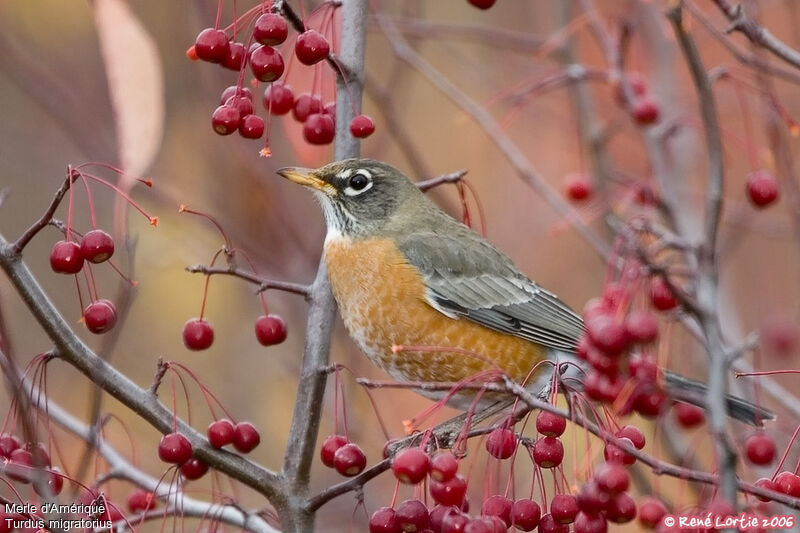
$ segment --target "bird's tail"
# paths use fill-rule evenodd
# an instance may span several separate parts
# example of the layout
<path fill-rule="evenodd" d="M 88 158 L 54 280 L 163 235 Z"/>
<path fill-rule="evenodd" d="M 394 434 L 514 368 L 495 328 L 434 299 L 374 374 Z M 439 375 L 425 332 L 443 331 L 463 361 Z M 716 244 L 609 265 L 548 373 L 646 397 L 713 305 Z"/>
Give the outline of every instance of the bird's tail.
<path fill-rule="evenodd" d="M 664 371 L 666 390 L 674 399 L 700 407 L 705 408 L 707 388 L 705 384 L 682 376 L 669 371 Z M 726 395 L 727 410 L 730 417 L 755 426 L 761 426 L 764 420 L 775 420 L 775 414 L 767 409 L 732 395 Z"/>

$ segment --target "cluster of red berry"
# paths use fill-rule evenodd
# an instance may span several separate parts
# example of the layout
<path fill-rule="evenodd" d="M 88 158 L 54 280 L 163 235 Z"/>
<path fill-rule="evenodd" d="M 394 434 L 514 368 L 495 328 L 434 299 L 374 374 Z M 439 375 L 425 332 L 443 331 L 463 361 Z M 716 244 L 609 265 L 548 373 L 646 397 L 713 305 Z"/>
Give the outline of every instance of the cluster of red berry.
<path fill-rule="evenodd" d="M 308 143 L 316 145 L 330 144 L 334 139 L 336 112 L 334 102 L 323 104 L 321 98 L 312 91 L 295 95 L 291 87 L 280 79 L 288 69 L 284 63 L 285 45 L 282 52 L 279 48 L 286 42 L 289 34 L 289 27 L 285 19 L 278 13 L 263 11 L 267 8 L 262 5 L 252 9 L 239 17 L 231 26 L 233 37 L 229 38 L 226 29 L 206 28 L 199 33 L 194 44 L 187 52 L 188 57 L 217 64 L 240 73 L 237 84 L 222 91 L 219 105 L 212 114 L 212 127 L 219 135 L 228 135 L 238 131 L 243 138 L 260 139 L 265 133 L 265 121 L 255 111 L 252 89 L 242 86 L 248 66 L 253 77 L 252 84 L 255 88 L 260 82 L 268 84 L 263 94 L 263 105 L 267 113 L 267 131 L 270 115 L 286 115 L 291 111 L 294 119 L 303 124 L 303 136 Z M 336 60 L 331 57 L 331 46 L 324 34 L 306 27 L 297 37 L 294 44 L 294 57 L 304 66 L 314 66 L 327 59 Z M 375 127 L 372 118 L 362 114 L 351 120 L 350 130 L 353 137 L 364 138 L 373 133 Z M 339 5 L 329 1 L 318 8 L 323 12 L 323 31 L 333 33 L 333 10 Z M 262 155 L 270 155 L 268 134 Z M 236 41 L 246 27 L 248 35 L 244 41 Z"/>
<path fill-rule="evenodd" d="M 2 473 L 10 479 L 25 484 L 33 484 L 34 491 L 42 497 L 60 494 L 63 488 L 64 477 L 59 468 L 52 466 L 50 456 L 44 443 L 23 442 L 16 436 L 9 433 L 3 433 L 0 437 L 0 462 L 2 462 Z M 38 476 L 44 475 L 45 483 L 34 483 Z M 45 489 L 49 494 L 44 493 Z"/>
<path fill-rule="evenodd" d="M 83 268 L 85 262 L 100 264 L 110 259 L 114 252 L 114 242 L 111 236 L 101 229 L 95 229 L 88 232 L 81 238 L 80 243 L 69 240 L 62 240 L 55 243 L 50 254 L 50 264 L 53 271 L 57 273 L 68 274 L 78 274 Z M 117 318 L 115 306 L 110 300 L 101 298 L 94 301 L 84 308 L 83 317 L 86 326 L 92 333 L 101 334 L 106 332 L 113 328 Z"/>
<path fill-rule="evenodd" d="M 606 532 L 608 522 L 623 523 L 632 521 L 637 515 L 637 504 L 627 491 L 630 481 L 626 467 L 634 463 L 634 458 L 615 445 L 607 444 L 605 455 L 606 460 L 595 468 L 592 477 L 582 484 L 577 494 L 559 493 L 551 498 L 548 511 L 543 514 L 541 504 L 529 497 L 514 501 L 505 495 L 497 494 L 485 497 L 478 516 L 469 515 L 469 502 L 467 498 L 468 480 L 459 474 L 459 459 L 449 451 L 439 451 L 430 456 L 421 446 L 401 450 L 392 458 L 392 470 L 399 483 L 414 485 L 427 481 L 430 496 L 434 503 L 432 508 L 416 498 L 376 510 L 369 519 L 370 533 L 399 533 L 409 531 L 430 531 L 437 533 L 481 532 L 502 533 L 512 527 L 522 531 L 531 531 L 537 528 L 540 533 L 567 533 L 571 524 L 575 533 Z M 560 439 L 568 423 L 563 417 L 542 410 L 536 418 L 536 427 L 540 436 L 530 447 L 530 454 L 538 468 L 554 469 L 561 465 L 564 452 Z M 512 429 L 498 426 L 489 433 L 485 442 L 486 451 L 493 457 L 503 461 L 512 457 L 521 441 Z M 655 498 L 646 498 L 641 501 L 640 522 L 644 527 L 654 528 L 666 512 L 665 505 Z M 635 426 L 624 426 L 616 432 L 617 437 L 640 449 L 645 445 L 645 437 Z M 333 436 L 326 439 L 322 449 L 323 461 L 330 457 L 331 449 L 347 441 L 342 436 Z"/>
<path fill-rule="evenodd" d="M 52 247 L 49 258 L 51 269 L 58 274 L 76 275 L 83 271 L 85 266 L 89 270 L 85 277 L 91 302 L 83 310 L 83 321 L 90 332 L 97 334 L 105 333 L 114 327 L 117 317 L 115 306 L 109 299 L 99 298 L 94 276 L 91 271 L 91 265 L 109 262 L 114 270 L 122 275 L 110 260 L 115 250 L 114 240 L 108 233 L 96 227 L 93 196 L 88 184 L 89 180 L 100 183 L 124 198 L 127 202 L 147 218 L 151 226 L 157 226 L 158 218 L 151 216 L 115 185 L 86 171 L 86 167 L 94 165 L 109 169 L 117 173 L 122 173 L 119 169 L 103 164 L 86 163 L 75 167 L 68 167 L 67 173 L 69 200 L 69 208 L 67 222 L 65 229 L 65 239 L 58 241 Z M 72 218 L 74 185 L 79 179 L 84 183 L 93 229 L 82 235 L 73 229 L 71 222 Z M 153 184 L 150 180 L 136 179 L 148 187 Z M 82 298 L 79 288 L 79 298 Z"/>
<path fill-rule="evenodd" d="M 323 464 L 329 468 L 333 468 L 342 475 L 350 477 L 360 474 L 366 466 L 367 460 L 366 456 L 362 449 L 356 443 L 350 442 L 348 438 L 343 435 L 335 434 L 325 438 L 320 450 L 320 457 Z"/>
<path fill-rule="evenodd" d="M 179 432 L 172 432 L 162 436 L 158 446 L 158 454 L 160 459 L 165 462 L 178 465 L 182 476 L 188 480 L 195 480 L 200 478 L 208 471 L 209 467 L 204 461 L 193 456 L 193 449 L 188 439 Z M 220 449 L 227 445 L 232 444 L 236 450 L 242 453 L 248 453 L 257 447 L 260 442 L 260 434 L 253 424 L 249 422 L 240 422 L 236 424 L 227 419 L 220 419 L 211 423 L 206 431 L 210 445 L 215 448 Z"/>
<path fill-rule="evenodd" d="M 585 306 L 583 316 L 586 326 L 586 333 L 579 343 L 577 352 L 579 357 L 588 362 L 591 368 L 584 380 L 584 388 L 587 396 L 597 401 L 615 404 L 617 412 L 623 415 L 635 411 L 644 416 L 656 417 L 668 407 L 667 397 L 659 381 L 659 368 L 655 356 L 648 353 L 648 347 L 658 338 L 658 320 L 649 310 L 636 309 L 625 312 L 630 302 L 630 292 L 620 284 L 610 283 L 606 288 L 603 297 L 592 299 Z M 669 287 L 660 277 L 650 280 L 650 301 L 653 308 L 666 312 L 676 307 L 678 303 Z"/>

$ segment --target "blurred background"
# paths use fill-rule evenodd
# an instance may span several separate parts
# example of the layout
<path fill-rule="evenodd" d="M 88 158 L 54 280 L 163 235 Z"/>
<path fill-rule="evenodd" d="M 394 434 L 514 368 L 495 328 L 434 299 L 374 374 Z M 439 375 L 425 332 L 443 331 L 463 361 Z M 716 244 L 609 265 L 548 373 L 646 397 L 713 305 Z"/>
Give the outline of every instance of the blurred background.
<path fill-rule="evenodd" d="M 274 174 L 279 166 L 319 166 L 331 160 L 333 147 L 312 147 L 303 141 L 300 126 L 288 117 L 272 117 L 269 139 L 273 157 L 258 157 L 264 142 L 216 135 L 210 123 L 222 89 L 237 82 L 237 74 L 207 63 L 188 61 L 185 52 L 201 29 L 215 24 L 216 2 L 154 2 L 131 0 L 127 5 L 151 40 L 152 50 L 132 49 L 109 58 L 127 68 L 148 57 L 148 87 L 161 87 L 155 100 L 143 99 L 137 112 L 147 127 L 142 135 L 155 145 L 154 159 L 139 172 L 154 181 L 151 189 L 136 185 L 130 195 L 160 222 L 155 229 L 133 209 L 129 214 L 131 255 L 118 243 L 117 263 L 138 282 L 117 341 L 104 356 L 139 385 L 149 386 L 159 357 L 189 366 L 239 420 L 250 420 L 261 430 L 262 442 L 250 457 L 278 469 L 284 452 L 304 338 L 306 305 L 301 297 L 274 291 L 267 294 L 268 309 L 287 320 L 288 341 L 268 349 L 257 344 L 252 325 L 262 311 L 252 285 L 219 275 L 211 280 L 205 312 L 217 335 L 211 349 L 190 353 L 180 341 L 183 323 L 200 313 L 204 277 L 184 271 L 188 265 L 207 264 L 224 241 L 208 220 L 177 212 L 181 203 L 216 217 L 236 246 L 248 252 L 263 277 L 305 283 L 313 281 L 324 236 L 323 216 L 309 194 Z M 668 167 L 681 214 L 691 231 L 702 218 L 706 162 L 695 91 L 659 1 L 604 0 L 596 2 L 600 19 L 614 31 L 624 19 L 632 29 L 625 70 L 642 74 L 661 113 L 657 125 L 639 126 L 615 98 L 614 79 L 586 82 L 595 124 L 602 124 L 616 179 L 604 194 L 571 204 L 563 192 L 568 174 L 591 171 L 570 84 L 532 92 L 525 89 L 563 72 L 566 64 L 577 63 L 592 71 L 607 72 L 609 66 L 580 6 L 558 0 L 503 1 L 484 12 L 463 1 L 384 0 L 371 2 L 371 9 L 387 16 L 418 53 L 458 89 L 497 119 L 508 138 L 562 203 L 610 245 L 613 241 L 602 217 L 610 209 L 626 218 L 654 212 L 630 200 L 642 186 L 661 194 L 652 169 Z M 91 161 L 121 164 L 113 98 L 137 98 L 137 85 L 112 97 L 98 31 L 97 4 L 51 0 L 6 0 L 0 4 L 0 183 L 0 233 L 14 239 L 44 211 L 68 166 Z M 577 309 L 604 289 L 605 262 L 550 201 L 525 182 L 486 131 L 437 87 L 394 57 L 390 44 L 372 17 L 368 32 L 364 112 L 375 119 L 376 132 L 362 143 L 362 155 L 387 161 L 418 180 L 464 169 L 484 212 L 488 237 L 526 273 Z M 724 332 L 732 344 L 774 317 L 794 330 L 799 298 L 796 176 L 778 172 L 767 125 L 776 101 L 787 117 L 800 117 L 798 85 L 776 76 L 758 78 L 737 62 L 725 46 L 756 54 L 742 35 L 718 36 L 687 12 L 688 23 L 707 69 L 723 68 L 741 83 L 717 81 L 715 93 L 724 134 L 726 205 L 721 239 Z M 103 340 L 85 331 L 73 279 L 50 271 L 47 254 L 60 233 L 48 227 L 24 250 L 27 263 L 63 314 L 89 344 L 101 349 Z M 21 365 L 52 346 L 5 278 L 0 278 L 0 304 L 16 362 Z M 157 476 L 165 468 L 156 455 L 157 432 L 106 396 L 102 408 L 118 416 L 107 425 L 106 436 L 123 451 L 131 448 L 122 424 L 134 435 L 138 463 Z M 343 376 L 350 436 L 366 450 L 370 463 L 378 461 L 385 438 L 366 395 L 346 372 Z M 92 388 L 76 371 L 57 361 L 47 367 L 47 390 L 55 400 L 86 420 Z M 745 2 L 764 25 L 790 45 L 800 46 L 798 8 L 792 1 Z M 409 391 L 374 392 L 379 413 L 392 437 L 403 436 L 403 423 L 431 404 Z M 749 204 L 744 190 L 747 174 L 762 168 L 778 174 L 782 196 L 776 205 L 759 212 Z M 365 528 L 366 519 L 349 494 L 324 507 L 318 522 L 327 531 Z M 670 329 L 669 357 L 686 374 L 703 377 L 703 355 L 689 334 L 678 327 Z M 361 355 L 338 323 L 330 360 L 346 365 L 357 377 L 387 378 Z M 329 68 L 303 69 L 295 64 L 287 77 L 297 93 L 314 87 L 330 101 L 333 76 Z M 114 193 L 93 185 L 98 225 L 114 229 Z M 384 475 L 371 483 L 365 501 L 368 512 L 390 502 L 394 480 Z M 119 298 L 120 277 L 104 265 L 94 270 L 101 297 Z M 190 385 L 191 423 L 202 431 L 212 418 L 195 385 Z M 445 185 L 429 194 L 453 216 L 462 216 L 456 187 Z M 757 368 L 764 370 L 797 366 L 794 347 L 781 359 L 758 352 Z M 721 13 L 703 1 L 691 3 L 719 33 L 729 24 Z M 73 225 L 84 232 L 90 223 L 86 198 L 79 192 L 74 198 Z M 320 437 L 335 432 L 331 379 Z M 67 469 L 74 468 L 81 446 L 66 438 L 60 454 Z M 339 480 L 338 474 L 319 465 L 313 477 L 317 491 Z M 790 153 L 798 148 L 787 118 L 778 127 Z M 658 142 L 670 143 L 673 160 L 653 161 Z M 262 506 L 264 502 L 245 489 L 236 489 L 244 506 Z M 572 441 L 579 460 L 569 468 L 585 468 L 585 443 Z M 131 488 L 118 483 L 106 495 L 123 500 Z M 518 470 L 519 493 L 528 492 L 529 474 Z M 687 438 L 700 455 L 707 442 L 692 433 Z M 189 486 L 190 493 L 207 494 L 209 479 Z M 232 21 L 232 2 L 224 2 L 223 24 Z M 160 398 L 171 402 L 172 386 L 165 381 Z M 186 400 L 178 389 L 179 414 L 186 416 Z M 492 488 L 473 483 L 476 498 Z M 468 197 L 473 221 L 478 220 L 475 199 Z M 498 470 L 492 478 L 504 488 L 504 475 Z M 302 11 L 309 14 L 316 4 L 305 1 Z M 779 62 L 761 52 L 757 55 L 769 64 Z M 254 91 L 261 116 L 261 87 Z M 115 181 L 114 174 L 98 169 L 96 173 Z M 66 202 L 56 216 L 66 219 Z"/>

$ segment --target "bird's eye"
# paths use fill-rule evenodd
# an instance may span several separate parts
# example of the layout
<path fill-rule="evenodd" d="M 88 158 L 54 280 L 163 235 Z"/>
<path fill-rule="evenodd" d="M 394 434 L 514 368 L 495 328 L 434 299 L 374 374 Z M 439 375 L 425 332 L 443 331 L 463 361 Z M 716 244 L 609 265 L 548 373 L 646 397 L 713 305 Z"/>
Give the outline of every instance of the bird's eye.
<path fill-rule="evenodd" d="M 360 194 L 371 188 L 373 183 L 371 174 L 366 169 L 359 169 L 352 174 L 348 181 L 348 185 L 344 191 L 347 196 L 355 196 Z"/>

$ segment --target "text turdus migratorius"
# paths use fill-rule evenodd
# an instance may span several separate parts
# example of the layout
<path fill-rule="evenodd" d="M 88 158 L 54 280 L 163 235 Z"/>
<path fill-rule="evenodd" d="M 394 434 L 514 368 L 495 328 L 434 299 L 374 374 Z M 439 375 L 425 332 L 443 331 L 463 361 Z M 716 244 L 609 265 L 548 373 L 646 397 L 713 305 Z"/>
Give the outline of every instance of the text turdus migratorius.
<path fill-rule="evenodd" d="M 390 165 L 369 159 L 349 159 L 329 164 L 316 170 L 284 167 L 277 172 L 287 179 L 310 188 L 322 206 L 327 227 L 324 252 L 330 283 L 346 328 L 363 353 L 395 379 L 405 382 L 460 382 L 485 371 L 501 371 L 520 383 L 528 378 L 535 364 L 558 353 L 573 353 L 585 329 L 581 317 L 560 300 L 520 272 L 507 257 L 477 233 L 440 210 L 406 176 Z M 666 386 L 677 398 L 703 404 L 702 384 L 667 373 Z M 728 404 L 731 415 L 751 422 L 769 418 L 769 413 L 751 404 L 731 397 Z M 450 401 L 461 407 L 468 405 L 469 397 L 461 395 Z"/>

